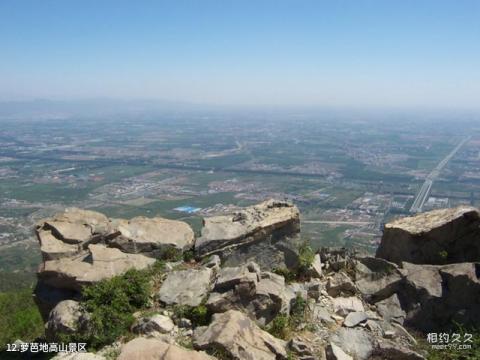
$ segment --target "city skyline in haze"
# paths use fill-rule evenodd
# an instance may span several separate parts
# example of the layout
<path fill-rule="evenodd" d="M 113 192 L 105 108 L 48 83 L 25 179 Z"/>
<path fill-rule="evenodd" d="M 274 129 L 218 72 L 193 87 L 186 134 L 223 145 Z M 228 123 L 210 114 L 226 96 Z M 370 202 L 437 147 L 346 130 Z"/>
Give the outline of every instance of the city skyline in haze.
<path fill-rule="evenodd" d="M 271 1 L 70 1 L 19 1 L 7 0 L 0 3 L 0 100 L 61 99 L 76 99 L 100 97 L 130 99 L 160 99 L 171 101 L 227 105 L 346 106 L 373 107 L 428 107 L 479 108 L 478 95 L 480 91 L 480 21 L 480 3 L 476 1 Z"/>

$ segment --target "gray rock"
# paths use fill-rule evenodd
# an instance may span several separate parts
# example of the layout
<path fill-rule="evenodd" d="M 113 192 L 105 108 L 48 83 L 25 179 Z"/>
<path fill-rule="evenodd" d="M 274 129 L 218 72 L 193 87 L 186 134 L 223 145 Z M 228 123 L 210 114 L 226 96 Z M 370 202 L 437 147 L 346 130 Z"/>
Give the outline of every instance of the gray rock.
<path fill-rule="evenodd" d="M 403 279 L 402 274 L 395 264 L 379 258 L 366 257 L 358 259 L 355 265 L 355 271 L 356 279 L 355 283 L 356 287 L 366 300 L 374 302 L 381 300 L 390 296 L 399 290 Z"/>
<path fill-rule="evenodd" d="M 242 283 L 254 283 L 258 282 L 258 274 L 249 270 L 247 266 L 241 266 L 239 267 L 224 267 L 218 272 L 217 277 L 215 284 L 215 291 L 220 291 L 233 288 L 235 286 Z"/>
<path fill-rule="evenodd" d="M 373 341 L 371 337 L 367 331 L 361 328 L 344 328 L 342 327 L 331 337 L 331 341 L 353 356 L 355 358 L 361 360 L 368 359 L 373 351 Z"/>
<path fill-rule="evenodd" d="M 205 267 L 216 269 L 220 268 L 221 264 L 221 260 L 219 256 L 217 255 L 211 255 L 205 263 Z"/>
<path fill-rule="evenodd" d="M 381 325 L 376 321 L 369 319 L 368 319 L 365 324 L 365 327 L 369 330 L 377 337 L 382 337 L 383 335 L 383 330 Z"/>
<path fill-rule="evenodd" d="M 249 304 L 246 308 L 249 313 L 254 314 L 256 320 L 259 324 L 264 325 L 268 323 L 279 313 L 289 314 L 290 309 L 290 305 L 295 296 L 293 293 L 289 292 L 285 286 L 283 277 L 269 273 L 270 277 L 262 277 L 256 286 L 256 290 Z"/>
<path fill-rule="evenodd" d="M 326 356 L 326 360 L 353 360 L 353 358 L 347 354 L 338 346 L 331 342 L 326 348 L 325 351 Z"/>
<path fill-rule="evenodd" d="M 356 294 L 356 289 L 354 284 L 352 280 L 343 272 L 339 272 L 334 274 L 328 279 L 326 288 L 327 292 L 330 296 L 336 297 L 341 295 L 342 296 L 350 296 Z"/>
<path fill-rule="evenodd" d="M 298 338 L 293 338 L 289 341 L 288 345 L 288 349 L 289 348 L 291 352 L 293 352 L 298 360 L 314 360 L 318 359 L 314 356 L 314 353 L 311 347 L 306 343 L 300 339 Z"/>
<path fill-rule="evenodd" d="M 198 306 L 208 294 L 211 288 L 213 273 L 211 268 L 202 268 L 200 269 L 191 269 L 171 272 L 163 282 L 159 291 L 159 300 L 164 303 L 170 305 L 178 304 L 179 305 Z"/>
<path fill-rule="evenodd" d="M 317 323 L 321 323 L 326 325 L 330 325 L 335 324 L 335 320 L 333 319 L 332 318 L 330 314 L 325 307 L 320 304 L 315 304 L 312 311 L 312 317 L 313 321 Z"/>
<path fill-rule="evenodd" d="M 349 312 L 365 312 L 364 307 L 360 299 L 356 297 L 336 297 L 338 298 L 333 298 L 333 302 L 334 312 L 342 316 L 346 316 Z"/>
<path fill-rule="evenodd" d="M 177 320 L 176 323 L 179 328 L 184 328 L 188 329 L 192 328 L 192 324 L 191 320 L 190 320 L 186 318 L 181 318 Z"/>
<path fill-rule="evenodd" d="M 313 277 L 321 278 L 322 276 L 322 264 L 320 254 L 315 254 L 313 262 L 312 262 L 310 271 Z"/>
<path fill-rule="evenodd" d="M 364 312 L 350 312 L 346 317 L 344 322 L 343 325 L 347 327 L 354 327 L 359 324 L 367 320 L 367 314 Z"/>
<path fill-rule="evenodd" d="M 228 354 L 231 358 L 236 359 L 273 360 L 287 359 L 286 342 L 276 338 L 261 329 L 243 313 L 233 310 L 226 311 L 228 312 L 213 315 L 212 321 L 208 327 L 202 331 L 195 331 L 193 338 L 194 348 L 202 350 L 219 348 Z"/>
<path fill-rule="evenodd" d="M 167 334 L 171 332 L 174 328 L 174 324 L 172 320 L 168 317 L 160 314 L 157 314 L 150 317 L 145 317 L 138 320 L 137 324 L 134 325 L 132 329 L 134 333 L 142 334 L 146 335 L 154 332 L 158 332 L 162 334 Z"/>
<path fill-rule="evenodd" d="M 87 323 L 87 317 L 78 302 L 71 300 L 64 300 L 57 304 L 50 313 L 49 318 L 46 324 L 45 329 L 46 335 L 49 340 L 53 340 L 57 339 L 63 335 L 73 334 L 81 331 L 82 327 Z"/>
<path fill-rule="evenodd" d="M 206 303 L 207 308 L 213 313 L 224 312 L 233 309 L 241 310 L 245 312 L 260 325 L 264 325 L 268 323 L 279 313 L 288 313 L 290 308 L 290 304 L 295 295 L 285 287 L 285 282 L 283 276 L 268 272 L 263 272 L 259 274 L 255 272 L 250 272 L 247 266 L 240 267 L 223 268 L 219 271 L 213 292 L 210 295 Z M 251 270 L 257 270 L 257 267 L 252 265 Z"/>
<path fill-rule="evenodd" d="M 434 297 L 438 298 L 442 296 L 442 280 L 438 266 L 426 265 L 418 265 L 402 262 L 402 273 L 407 287 L 412 287 L 411 291 L 415 292 L 416 298 L 420 300 Z"/>
<path fill-rule="evenodd" d="M 403 261 L 418 264 L 437 264 L 471 262 L 480 261 L 480 244 L 478 240 L 480 236 L 480 215 L 477 209 L 469 206 L 461 206 L 456 208 L 436 210 L 419 214 L 415 216 L 402 218 L 385 225 L 381 242 L 377 250 L 376 256 L 399 264 Z"/>
<path fill-rule="evenodd" d="M 406 312 L 402 308 L 399 300 L 397 294 L 393 294 L 392 296 L 375 304 L 378 312 L 385 320 L 390 321 L 395 321 L 401 324 L 403 324 L 406 317 Z"/>
<path fill-rule="evenodd" d="M 287 287 L 288 290 L 297 296 L 302 298 L 306 300 L 307 298 L 308 300 L 308 291 L 306 288 L 306 287 L 305 283 L 291 282 L 293 283 L 288 284 Z"/>

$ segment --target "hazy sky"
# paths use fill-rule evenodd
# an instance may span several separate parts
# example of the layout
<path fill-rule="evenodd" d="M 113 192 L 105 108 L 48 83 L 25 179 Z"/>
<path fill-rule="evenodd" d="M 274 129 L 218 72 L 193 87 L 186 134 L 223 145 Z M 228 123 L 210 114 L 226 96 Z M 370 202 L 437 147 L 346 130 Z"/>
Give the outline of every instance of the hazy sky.
<path fill-rule="evenodd" d="M 446 0 L 309 1 L 293 0 L 144 1 L 70 0 L 0 0 L 0 99 L 112 97 L 131 98 L 151 98 L 225 104 L 254 104 L 386 106 L 415 106 L 480 107 L 480 1 Z"/>

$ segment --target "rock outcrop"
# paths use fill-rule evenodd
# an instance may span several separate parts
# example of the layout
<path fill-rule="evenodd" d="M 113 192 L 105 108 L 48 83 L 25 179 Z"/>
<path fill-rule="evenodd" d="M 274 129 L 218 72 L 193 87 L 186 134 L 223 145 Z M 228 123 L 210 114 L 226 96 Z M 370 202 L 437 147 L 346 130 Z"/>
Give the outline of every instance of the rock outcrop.
<path fill-rule="evenodd" d="M 246 208 L 231 215 L 205 218 L 201 236 L 195 243 L 195 251 L 198 256 L 204 256 L 212 254 L 218 254 L 226 266 L 237 266 L 252 261 L 258 263 L 262 269 L 271 269 L 277 267 L 295 267 L 298 262 L 298 252 L 300 224 L 298 207 L 286 202 L 270 200 L 258 205 Z"/>
<path fill-rule="evenodd" d="M 46 320 L 50 311 L 61 300 L 77 299 L 83 286 L 122 274 L 131 269 L 144 269 L 153 264 L 156 259 L 167 254 L 171 255 L 192 248 L 194 243 L 194 234 L 189 225 L 183 222 L 158 218 L 137 217 L 130 220 L 110 219 L 101 213 L 74 208 L 70 208 L 59 214 L 38 223 L 35 229 L 44 261 L 39 268 L 35 299 Z"/>
<path fill-rule="evenodd" d="M 194 243 L 194 234 L 189 225 L 184 222 L 157 217 L 153 218 L 137 217 L 129 220 L 119 219 L 110 219 L 98 212 L 73 208 L 69 208 L 64 212 L 42 221 L 36 227 L 36 232 L 40 245 L 43 257 L 45 261 L 58 259 L 66 257 L 71 257 L 87 249 L 90 244 L 102 243 L 112 247 L 117 247 L 123 252 L 135 254 L 139 253 L 157 258 L 166 252 L 178 251 L 179 252 L 192 248 Z"/>
<path fill-rule="evenodd" d="M 379 247 L 376 256 L 398 264 L 403 261 L 418 264 L 441 264 L 480 261 L 480 214 L 476 208 L 462 206 L 457 208 L 436 210 L 409 217 L 402 218 L 385 225 L 384 233 Z"/>
<path fill-rule="evenodd" d="M 142 337 L 118 345 L 120 360 L 141 359 L 184 359 L 205 360 L 214 358 L 276 360 L 294 356 L 300 360 L 331 359 L 409 359 L 422 360 L 424 355 L 415 351 L 415 340 L 408 329 L 423 332 L 446 332 L 455 321 L 468 327 L 480 323 L 480 265 L 477 254 L 478 212 L 468 207 L 426 213 L 387 224 L 377 257 L 362 256 L 345 249 L 323 249 L 315 255 L 315 262 L 302 273 L 297 273 L 298 209 L 288 203 L 269 201 L 227 216 L 206 219 L 201 238 L 195 244 L 196 260 L 168 262 L 151 280 L 154 289 L 148 311 L 144 307 L 134 314 L 135 321 L 129 330 Z M 81 287 L 126 272 L 129 268 L 144 269 L 164 254 L 181 252 L 193 247 L 193 234 L 187 224 L 158 218 L 151 219 L 111 220 L 98 213 L 74 209 L 43 222 L 36 228 L 45 262 L 40 269 L 36 295 L 47 322 L 47 336 L 54 341 L 59 334 L 76 334 L 88 319 L 79 303 Z M 289 282 L 270 269 L 291 267 L 291 271 L 282 268 L 278 272 L 289 276 Z M 184 349 L 185 344 L 191 344 L 197 351 Z"/>

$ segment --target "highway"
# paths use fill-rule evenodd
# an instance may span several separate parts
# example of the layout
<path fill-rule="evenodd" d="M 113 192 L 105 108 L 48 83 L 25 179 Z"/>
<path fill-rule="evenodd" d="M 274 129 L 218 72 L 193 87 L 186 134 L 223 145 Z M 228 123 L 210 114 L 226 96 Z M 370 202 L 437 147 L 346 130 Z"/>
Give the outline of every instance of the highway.
<path fill-rule="evenodd" d="M 426 201 L 428 200 L 434 180 L 438 177 L 441 171 L 453 157 L 463 145 L 465 145 L 472 137 L 468 137 L 463 140 L 442 160 L 431 172 L 427 177 L 421 187 L 410 209 L 410 212 L 415 213 L 421 212 Z"/>
<path fill-rule="evenodd" d="M 375 222 L 359 221 L 336 221 L 316 220 L 305 220 L 301 222 L 303 223 L 316 224 L 321 224 L 340 225 L 362 225 L 360 226 L 367 225 L 373 225 L 374 223 Z"/>

